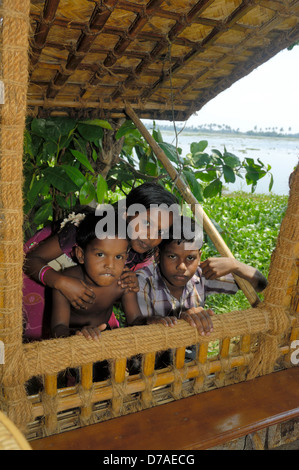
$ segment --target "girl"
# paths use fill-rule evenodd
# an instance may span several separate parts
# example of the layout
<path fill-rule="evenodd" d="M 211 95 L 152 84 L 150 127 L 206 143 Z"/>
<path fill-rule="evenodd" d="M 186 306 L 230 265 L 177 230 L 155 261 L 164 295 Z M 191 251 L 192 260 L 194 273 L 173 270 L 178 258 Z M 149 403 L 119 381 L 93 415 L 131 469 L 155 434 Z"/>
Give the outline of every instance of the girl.
<path fill-rule="evenodd" d="M 45 229 L 40 232 L 24 246 L 25 253 L 23 302 L 25 326 L 24 337 L 28 340 L 41 339 L 43 335 L 43 320 L 45 307 L 49 302 L 45 302 L 47 291 L 46 287 L 54 288 L 61 292 L 74 308 L 84 308 L 95 302 L 95 295 L 91 287 L 87 286 L 82 280 L 69 277 L 49 267 L 49 263 L 64 254 L 70 259 L 76 243 L 77 228 L 84 215 L 77 214 L 60 227 L 59 233 L 54 233 L 49 229 Z M 153 217 L 152 206 L 164 204 L 168 207 L 178 203 L 176 198 L 159 184 L 153 183 L 145 183 L 131 190 L 126 199 L 126 209 L 128 214 L 133 204 L 142 204 L 146 210 L 139 219 L 138 237 L 131 240 L 131 245 L 125 269 L 119 281 L 121 287 L 137 291 L 139 286 L 133 271 L 152 262 L 155 249 L 162 240 L 164 230 L 167 230 L 169 219 L 162 214 L 159 218 Z M 113 314 L 108 324 L 112 328 L 120 326 Z M 127 214 L 127 222 L 133 223 L 136 216 Z"/>

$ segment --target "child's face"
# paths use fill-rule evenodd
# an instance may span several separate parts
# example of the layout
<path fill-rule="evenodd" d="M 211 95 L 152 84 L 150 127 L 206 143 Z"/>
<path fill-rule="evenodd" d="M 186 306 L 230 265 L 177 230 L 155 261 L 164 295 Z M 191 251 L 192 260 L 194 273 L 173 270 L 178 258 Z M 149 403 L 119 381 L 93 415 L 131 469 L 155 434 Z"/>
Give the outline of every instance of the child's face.
<path fill-rule="evenodd" d="M 151 208 L 143 213 L 127 218 L 128 224 L 128 234 L 131 239 L 131 248 L 138 253 L 145 253 L 159 245 L 166 231 L 168 234 L 169 229 L 173 222 L 173 217 L 172 213 L 165 210 L 160 210 L 156 208 Z"/>
<path fill-rule="evenodd" d="M 120 239 L 116 238 L 112 239 L 105 239 L 101 240 L 96 238 L 86 247 L 84 251 L 79 247 L 77 247 L 76 252 L 79 263 L 84 265 L 85 272 L 89 279 L 97 286 L 109 286 L 119 278 L 123 271 L 127 257 L 128 241 L 124 239 Z"/>
<path fill-rule="evenodd" d="M 183 287 L 192 277 L 195 273 L 198 267 L 200 261 L 201 253 L 198 248 L 190 249 L 190 243 L 183 243 L 179 244 L 175 241 L 165 246 L 165 248 L 160 253 L 160 269 L 163 276 L 170 285 L 174 287 Z"/>

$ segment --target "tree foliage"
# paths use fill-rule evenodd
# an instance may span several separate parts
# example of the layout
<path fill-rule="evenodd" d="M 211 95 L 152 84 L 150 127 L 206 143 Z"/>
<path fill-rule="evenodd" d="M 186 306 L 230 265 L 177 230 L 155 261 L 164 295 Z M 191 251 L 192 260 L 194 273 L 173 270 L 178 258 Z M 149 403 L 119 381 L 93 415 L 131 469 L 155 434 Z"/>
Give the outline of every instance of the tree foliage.
<path fill-rule="evenodd" d="M 25 133 L 24 146 L 24 211 L 27 216 L 25 220 L 25 230 L 27 238 L 39 228 L 80 204 L 93 204 L 109 202 L 120 195 L 125 196 L 135 185 L 145 181 L 154 180 L 161 182 L 167 189 L 177 192 L 166 171 L 155 155 L 150 147 L 131 121 L 125 121 L 118 127 L 100 119 L 81 121 L 68 118 L 59 118 L 39 119 L 35 118 L 28 122 Z M 233 183 L 236 179 L 245 177 L 246 184 L 251 185 L 253 193 L 259 179 L 270 173 L 270 191 L 273 184 L 270 165 L 265 166 L 259 159 L 246 158 L 242 161 L 224 148 L 224 152 L 214 149 L 207 153 L 208 142 L 204 140 L 190 144 L 190 152 L 186 155 L 182 155 L 182 149 L 164 141 L 160 131 L 153 122 L 152 135 L 191 190 L 199 202 L 215 196 L 221 196 L 224 184 Z M 101 170 L 103 161 L 107 167 L 107 156 L 104 149 L 103 142 L 107 133 L 113 134 L 113 138 L 117 141 L 124 140 L 119 153 L 112 159 L 105 179 Z"/>

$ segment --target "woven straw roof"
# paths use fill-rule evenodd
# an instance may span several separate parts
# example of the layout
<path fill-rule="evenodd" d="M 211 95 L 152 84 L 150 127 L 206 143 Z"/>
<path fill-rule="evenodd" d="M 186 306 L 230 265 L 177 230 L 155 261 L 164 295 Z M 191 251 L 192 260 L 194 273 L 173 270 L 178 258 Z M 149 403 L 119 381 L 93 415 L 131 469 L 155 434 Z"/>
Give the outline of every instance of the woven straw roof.
<path fill-rule="evenodd" d="M 299 1 L 289 0 L 104 0 L 31 0 L 31 23 L 32 33 L 30 63 L 30 81 L 28 93 L 28 106 L 34 114 L 59 114 L 63 111 L 75 116 L 83 113 L 108 119 L 123 116 L 124 101 L 131 104 L 140 118 L 185 120 L 219 93 L 279 52 L 299 39 Z"/>

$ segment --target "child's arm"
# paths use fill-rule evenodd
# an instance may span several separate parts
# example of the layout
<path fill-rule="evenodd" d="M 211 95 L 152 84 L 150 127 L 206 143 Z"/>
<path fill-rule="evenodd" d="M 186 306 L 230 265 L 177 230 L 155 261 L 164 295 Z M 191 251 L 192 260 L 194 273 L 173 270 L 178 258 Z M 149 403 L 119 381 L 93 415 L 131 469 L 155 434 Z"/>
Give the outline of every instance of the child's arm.
<path fill-rule="evenodd" d="M 137 299 L 137 296 L 135 292 L 124 292 L 121 298 L 122 305 L 124 313 L 125 313 L 127 324 L 130 326 L 137 325 L 146 324 L 145 322 L 146 318 L 143 316 L 139 307 Z"/>
<path fill-rule="evenodd" d="M 77 279 L 66 276 L 61 272 L 50 269 L 45 272 L 43 279 L 44 283 L 51 288 L 57 289 L 61 291 L 73 306 L 75 308 L 79 308 L 86 304 L 90 304 L 94 303 L 95 295 L 92 289 L 87 286 L 82 280 Z M 51 261 L 60 256 L 63 252 L 59 244 L 58 236 L 54 235 L 41 243 L 26 255 L 24 266 L 24 272 L 35 281 L 40 282 L 39 277 L 40 270 Z"/>
<path fill-rule="evenodd" d="M 161 323 L 166 326 L 174 326 L 177 322 L 176 317 L 172 316 L 165 317 L 157 315 L 149 316 L 143 316 L 139 307 L 139 305 L 137 300 L 137 296 L 135 292 L 131 292 L 123 295 L 122 298 L 122 303 L 123 309 L 125 313 L 128 326 L 144 325 Z"/>
<path fill-rule="evenodd" d="M 200 264 L 203 274 L 207 279 L 216 279 L 222 276 L 224 276 L 230 273 L 235 274 L 249 282 L 257 292 L 261 292 L 266 288 L 267 284 L 267 279 L 256 269 L 251 266 L 245 264 L 233 258 L 225 257 L 213 258 L 209 258 Z"/>
<path fill-rule="evenodd" d="M 69 301 L 57 290 L 53 288 L 52 297 L 52 303 L 51 326 L 51 335 L 54 337 L 65 337 L 70 336 L 70 327 L 69 329 L 71 308 Z"/>

